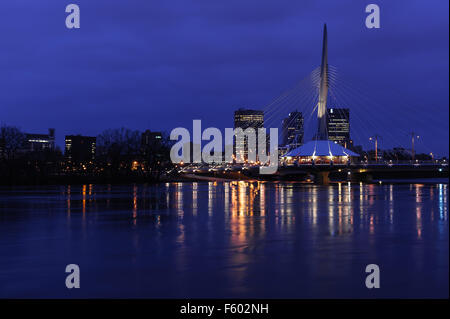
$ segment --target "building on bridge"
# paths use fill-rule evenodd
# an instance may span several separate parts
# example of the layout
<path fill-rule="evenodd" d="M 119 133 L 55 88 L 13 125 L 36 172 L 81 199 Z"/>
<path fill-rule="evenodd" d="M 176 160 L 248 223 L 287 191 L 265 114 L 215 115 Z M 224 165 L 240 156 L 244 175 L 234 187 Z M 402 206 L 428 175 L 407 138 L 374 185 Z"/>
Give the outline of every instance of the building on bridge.
<path fill-rule="evenodd" d="M 290 151 L 283 155 L 283 163 L 290 165 L 295 164 L 300 165 L 305 164 L 350 164 L 355 158 L 359 157 L 359 154 L 353 152 L 332 141 L 326 140 L 317 140 L 309 142 L 304 145 Z"/>

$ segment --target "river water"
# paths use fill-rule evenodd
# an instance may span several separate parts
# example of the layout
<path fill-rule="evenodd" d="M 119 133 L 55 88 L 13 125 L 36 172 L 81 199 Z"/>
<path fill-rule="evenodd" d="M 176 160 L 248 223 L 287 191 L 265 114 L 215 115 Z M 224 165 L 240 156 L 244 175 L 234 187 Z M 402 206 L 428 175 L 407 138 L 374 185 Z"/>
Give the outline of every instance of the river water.
<path fill-rule="evenodd" d="M 83 185 L 0 188 L 0 297 L 5 298 L 314 298 L 449 298 L 449 255 L 448 184 L 350 184 L 344 183 L 322 186 L 293 183 L 241 182 L 224 183 L 208 182 L 149 185 Z M 380 289 L 368 289 L 365 284 L 367 264 L 377 264 L 380 270 Z M 67 289 L 65 268 L 70 263 L 80 267 L 80 289 Z"/>

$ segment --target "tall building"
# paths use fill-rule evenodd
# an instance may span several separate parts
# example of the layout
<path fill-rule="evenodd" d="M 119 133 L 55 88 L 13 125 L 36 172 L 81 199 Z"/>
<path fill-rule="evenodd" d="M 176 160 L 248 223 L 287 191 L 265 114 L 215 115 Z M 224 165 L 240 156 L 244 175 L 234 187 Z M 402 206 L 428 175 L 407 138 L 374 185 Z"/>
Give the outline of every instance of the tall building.
<path fill-rule="evenodd" d="M 149 130 L 147 130 L 141 134 L 141 151 L 144 156 L 148 159 L 148 157 L 162 157 L 163 147 L 163 137 L 161 132 L 153 132 Z"/>
<path fill-rule="evenodd" d="M 65 137 L 65 154 L 66 160 L 75 163 L 85 163 L 90 162 L 95 160 L 96 148 L 96 137 L 83 136 L 79 135 L 69 135 Z"/>
<path fill-rule="evenodd" d="M 304 132 L 304 120 L 302 112 L 296 111 L 289 113 L 288 117 L 283 120 L 282 125 L 282 137 L 283 145 L 288 147 L 289 149 L 298 147 L 303 144 Z"/>
<path fill-rule="evenodd" d="M 161 132 L 153 132 L 149 130 L 147 130 L 141 134 L 141 146 L 144 151 L 149 148 L 156 146 L 160 146 L 162 142 L 163 138 Z"/>
<path fill-rule="evenodd" d="M 351 143 L 350 136 L 350 125 L 349 108 L 328 108 L 327 111 L 327 127 L 328 139 L 332 141 L 336 142 L 345 147 L 349 147 Z"/>
<path fill-rule="evenodd" d="M 256 155 L 258 151 L 258 128 L 264 128 L 264 112 L 259 110 L 240 109 L 234 112 L 234 128 L 241 128 L 245 131 L 247 128 L 251 128 L 255 129 L 256 137 Z M 235 138 L 234 141 L 234 153 L 237 159 L 239 159 L 239 156 L 243 156 L 244 161 L 248 159 L 248 142 L 246 137 L 243 141 L 241 141 Z"/>
<path fill-rule="evenodd" d="M 55 147 L 55 129 L 51 128 L 48 130 L 48 134 L 39 134 L 25 133 L 25 140 L 24 151 L 32 152 L 34 151 L 53 150 Z"/>

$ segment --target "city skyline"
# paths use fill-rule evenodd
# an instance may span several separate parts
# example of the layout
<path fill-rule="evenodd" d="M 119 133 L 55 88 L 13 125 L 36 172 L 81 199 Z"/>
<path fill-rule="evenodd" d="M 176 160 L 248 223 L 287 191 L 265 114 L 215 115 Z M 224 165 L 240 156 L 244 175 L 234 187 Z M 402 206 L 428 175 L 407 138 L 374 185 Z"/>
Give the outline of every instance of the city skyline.
<path fill-rule="evenodd" d="M 448 32 L 445 13 L 449 3 L 444 2 L 428 6 L 422 3 L 407 7 L 382 1 L 383 21 L 380 30 L 368 30 L 363 26 L 364 4 L 350 6 L 336 3 L 301 5 L 286 1 L 284 10 L 263 1 L 256 9 L 252 4 L 231 3 L 223 13 L 217 4 L 205 5 L 205 13 L 194 14 L 193 22 L 183 16 L 183 5 L 171 7 L 144 4 L 142 15 L 130 6 L 115 4 L 105 14 L 106 0 L 93 3 L 79 1 L 83 16 L 81 29 L 72 32 L 58 25 L 62 16 L 53 5 L 32 3 L 29 8 L 42 7 L 46 22 L 36 27 L 25 20 L 20 28 L 11 29 L 11 21 L 16 15 L 27 16 L 32 10 L 24 13 L 18 5 L 7 3 L 1 5 L 11 13 L 0 24 L 7 32 L 3 38 L 6 47 L 13 49 L 1 51 L 4 74 L 0 79 L 3 88 L 0 97 L 0 103 L 4 112 L 0 124 L 16 126 L 27 132 L 45 132 L 49 126 L 56 129 L 56 144 L 63 148 L 65 135 L 78 134 L 94 137 L 107 128 L 126 127 L 143 131 L 147 129 L 168 132 L 178 126 L 189 126 L 193 118 L 201 118 L 207 126 L 232 127 L 231 113 L 238 108 L 262 109 L 273 99 L 305 76 L 320 63 L 318 59 L 323 21 L 327 22 L 330 35 L 329 47 L 332 65 L 339 67 L 354 82 L 366 82 L 369 88 L 366 95 L 390 102 L 385 107 L 405 125 L 400 127 L 404 132 L 417 131 L 427 145 L 418 151 L 426 152 L 430 149 L 441 156 L 448 156 L 448 94 Z M 383 130 L 394 130 L 399 142 L 385 147 L 408 146 L 409 137 L 390 123 L 383 123 L 379 133 L 372 129 L 368 134 L 383 134 Z M 244 23 L 226 28 L 220 21 L 233 19 L 233 12 L 246 18 Z M 250 19 L 254 9 L 267 20 Z M 118 19 L 119 29 L 110 22 L 110 13 Z M 161 15 L 160 19 L 147 19 L 151 11 Z M 38 43 L 45 45 L 45 49 L 31 50 Z M 98 27 L 99 20 L 105 22 L 106 31 Z M 209 24 L 215 35 L 201 27 Z M 401 48 L 394 44 L 401 38 Z M 163 38 L 171 40 L 167 42 L 156 41 Z M 364 139 L 366 149 L 371 144 Z M 390 96 L 394 90 L 399 96 Z M 414 24 L 408 23 L 414 16 Z M 32 63 L 37 59 L 43 63 Z M 182 55 L 177 48 L 183 48 Z"/>
<path fill-rule="evenodd" d="M 449 297 L 449 40 L 449 1 L 409 1 L 315 0 L 143 1 L 77 0 L 73 3 L 56 0 L 6 0 L 1 2 L 0 97 L 0 250 L 0 298 L 15 306 L 28 300 L 121 301 L 143 304 L 151 314 L 160 310 L 169 317 L 257 317 L 286 318 L 308 302 L 317 309 L 318 299 L 348 306 L 348 301 L 433 300 L 433 304 Z"/>

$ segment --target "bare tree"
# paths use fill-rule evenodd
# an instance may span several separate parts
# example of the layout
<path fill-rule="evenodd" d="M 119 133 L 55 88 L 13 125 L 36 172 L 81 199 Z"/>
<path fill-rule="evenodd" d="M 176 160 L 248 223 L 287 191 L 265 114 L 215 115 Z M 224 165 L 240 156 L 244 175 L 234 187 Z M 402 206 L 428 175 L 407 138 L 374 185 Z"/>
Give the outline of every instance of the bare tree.
<path fill-rule="evenodd" d="M 7 126 L 2 126 L 0 129 L 0 149 L 8 160 L 11 160 L 15 158 L 20 150 L 24 146 L 26 139 L 25 134 L 20 131 L 17 127 Z"/>
<path fill-rule="evenodd" d="M 131 164 L 131 161 L 135 159 L 139 156 L 140 142 L 140 131 L 131 130 L 124 128 L 118 129 L 109 129 L 102 132 L 97 138 L 97 145 L 98 159 L 108 165 L 112 170 L 117 171 L 123 168 L 128 169 Z"/>

